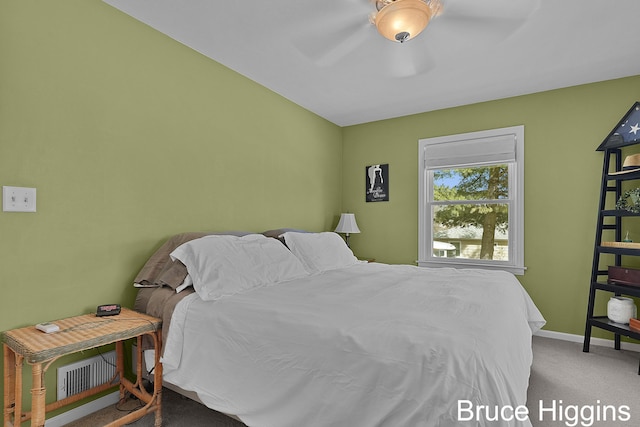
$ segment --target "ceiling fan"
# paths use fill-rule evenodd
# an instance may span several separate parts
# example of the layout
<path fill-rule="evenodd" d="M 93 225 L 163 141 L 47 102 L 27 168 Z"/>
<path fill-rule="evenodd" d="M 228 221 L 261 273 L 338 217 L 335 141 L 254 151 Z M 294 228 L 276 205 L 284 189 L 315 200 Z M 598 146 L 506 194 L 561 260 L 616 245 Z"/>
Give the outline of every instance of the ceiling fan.
<path fill-rule="evenodd" d="M 329 67 L 341 62 L 345 63 L 375 59 L 379 65 L 374 72 L 393 77 L 408 77 L 426 72 L 449 55 L 453 55 L 468 49 L 476 51 L 486 45 L 498 43 L 512 34 L 525 23 L 528 16 L 538 8 L 540 0 L 323 0 L 323 10 L 314 11 L 314 18 L 306 23 L 292 42 L 302 54 L 321 67 Z"/>
<path fill-rule="evenodd" d="M 390 40 L 402 43 L 410 39 L 415 37 L 423 31 L 429 23 L 431 19 L 439 14 L 442 9 L 442 4 L 440 0 L 376 0 L 375 3 L 377 13 L 371 15 L 370 20 L 376 27 L 381 35 Z"/>

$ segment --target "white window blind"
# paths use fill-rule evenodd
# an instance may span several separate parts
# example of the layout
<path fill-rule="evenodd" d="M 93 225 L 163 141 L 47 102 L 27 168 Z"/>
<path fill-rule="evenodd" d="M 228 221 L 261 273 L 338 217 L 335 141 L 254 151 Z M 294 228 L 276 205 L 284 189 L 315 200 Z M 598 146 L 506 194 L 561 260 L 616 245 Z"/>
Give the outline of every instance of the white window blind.
<path fill-rule="evenodd" d="M 438 141 L 438 137 L 426 143 L 425 148 L 425 165 L 428 170 L 486 164 L 508 163 L 516 161 L 516 134 L 505 134 L 501 135 L 481 138 L 476 138 L 453 141 Z"/>

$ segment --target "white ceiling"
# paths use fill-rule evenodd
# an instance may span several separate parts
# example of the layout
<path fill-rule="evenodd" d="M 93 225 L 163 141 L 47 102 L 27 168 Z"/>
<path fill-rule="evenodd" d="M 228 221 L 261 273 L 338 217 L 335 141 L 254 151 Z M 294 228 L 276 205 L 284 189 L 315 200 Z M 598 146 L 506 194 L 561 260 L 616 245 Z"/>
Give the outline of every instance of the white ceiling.
<path fill-rule="evenodd" d="M 640 53 L 637 24 L 640 13 L 640 0 L 443 0 L 443 13 L 434 19 L 423 33 L 402 45 L 383 39 L 367 18 L 376 8 L 369 0 L 103 0 L 109 4 L 313 112 L 340 126 L 345 126 L 479 102 L 640 74 Z"/>

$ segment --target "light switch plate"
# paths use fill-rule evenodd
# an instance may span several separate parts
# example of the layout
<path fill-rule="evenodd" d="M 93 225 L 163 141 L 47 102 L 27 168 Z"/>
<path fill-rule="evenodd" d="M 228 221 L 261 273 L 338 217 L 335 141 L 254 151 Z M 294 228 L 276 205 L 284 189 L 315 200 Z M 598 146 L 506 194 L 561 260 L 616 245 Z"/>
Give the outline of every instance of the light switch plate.
<path fill-rule="evenodd" d="M 21 187 L 3 186 L 3 211 L 8 212 L 36 212 L 36 188 Z"/>

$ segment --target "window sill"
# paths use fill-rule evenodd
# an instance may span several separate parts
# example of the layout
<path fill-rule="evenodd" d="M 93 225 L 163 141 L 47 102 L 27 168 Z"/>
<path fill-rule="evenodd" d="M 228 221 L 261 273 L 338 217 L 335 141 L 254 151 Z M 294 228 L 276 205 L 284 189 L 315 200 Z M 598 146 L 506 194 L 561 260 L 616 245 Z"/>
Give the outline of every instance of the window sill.
<path fill-rule="evenodd" d="M 506 271 L 516 275 L 523 276 L 527 268 L 523 266 L 497 265 L 492 265 L 480 263 L 447 261 L 418 260 L 416 264 L 420 267 L 443 268 L 443 267 L 463 269 L 468 268 Z"/>

